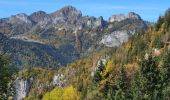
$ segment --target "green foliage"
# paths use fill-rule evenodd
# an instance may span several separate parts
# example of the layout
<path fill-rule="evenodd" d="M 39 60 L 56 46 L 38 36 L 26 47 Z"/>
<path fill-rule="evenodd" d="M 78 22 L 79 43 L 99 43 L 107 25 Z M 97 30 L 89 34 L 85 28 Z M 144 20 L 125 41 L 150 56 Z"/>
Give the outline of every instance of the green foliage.
<path fill-rule="evenodd" d="M 157 48 L 163 48 L 164 45 L 162 41 L 162 37 L 158 35 L 156 37 L 155 35 L 154 43 L 154 47 Z"/>
<path fill-rule="evenodd" d="M 141 85 L 142 81 L 142 78 L 140 77 L 142 77 L 139 71 L 137 71 L 133 76 L 131 80 L 130 94 L 132 99 L 133 100 L 142 100 L 143 96 L 142 95 L 142 85 L 141 87 L 142 83 Z"/>
<path fill-rule="evenodd" d="M 170 53 L 168 51 L 163 58 L 163 67 L 162 65 L 163 69 L 163 79 L 166 83 L 167 85 L 170 81 L 170 76 L 169 78 L 170 74 Z"/>
<path fill-rule="evenodd" d="M 165 12 L 164 20 L 165 26 L 165 28 L 168 32 L 170 25 L 170 9 L 169 9 Z"/>
<path fill-rule="evenodd" d="M 163 96 L 161 96 L 165 98 L 165 99 L 169 97 L 170 97 L 170 88 L 169 90 L 170 82 L 170 76 L 169 78 L 170 74 L 170 61 L 169 63 L 170 59 L 170 53 L 167 52 L 167 54 L 166 52 L 163 58 L 163 63 L 161 73 L 161 81 L 162 85 L 161 83 L 161 88 L 163 88 Z"/>
<path fill-rule="evenodd" d="M 109 89 L 108 93 L 107 94 L 106 100 L 114 100 L 114 96 L 113 89 Z"/>
<path fill-rule="evenodd" d="M 128 78 L 127 80 L 126 72 L 124 66 L 122 66 L 120 70 L 120 75 L 118 77 L 116 85 L 117 85 L 117 90 L 115 91 L 116 93 L 115 94 L 115 98 L 114 96 L 115 100 L 123 100 L 128 97 L 126 95 L 128 84 L 127 85 Z"/>
<path fill-rule="evenodd" d="M 159 16 L 159 18 L 156 24 L 155 25 L 155 30 L 158 31 L 161 27 L 164 21 L 164 18 L 161 16 Z"/>
<path fill-rule="evenodd" d="M 102 61 L 100 61 L 100 62 L 95 73 L 93 77 L 93 81 L 95 84 L 102 80 L 102 77 L 101 72 L 104 70 L 105 66 L 104 66 Z"/>
<path fill-rule="evenodd" d="M 143 86 L 142 91 L 144 92 L 142 92 L 145 99 L 154 99 L 155 95 L 157 99 L 161 94 L 162 90 L 161 92 L 160 84 L 161 86 L 160 82 L 161 78 L 160 76 L 160 72 L 158 68 L 158 64 L 155 58 L 151 55 L 149 55 L 148 59 L 144 58 L 142 60 L 140 63 L 140 68 L 141 66 L 140 71 L 142 76 L 143 82 L 141 83 Z M 157 95 L 160 94 L 159 96 Z"/>
<path fill-rule="evenodd" d="M 11 93 L 11 90 L 10 90 L 13 84 L 12 85 L 13 78 L 14 80 L 14 75 L 17 71 L 16 68 L 9 65 L 9 59 L 7 59 L 7 57 L 1 55 L 0 58 L 0 100 L 6 99 L 10 94 L 9 95 L 9 90 Z"/>

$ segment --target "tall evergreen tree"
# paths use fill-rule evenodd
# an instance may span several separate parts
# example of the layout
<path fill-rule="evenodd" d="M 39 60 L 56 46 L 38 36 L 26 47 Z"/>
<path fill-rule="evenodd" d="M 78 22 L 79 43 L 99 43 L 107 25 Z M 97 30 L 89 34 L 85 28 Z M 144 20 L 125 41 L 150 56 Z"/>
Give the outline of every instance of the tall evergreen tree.
<path fill-rule="evenodd" d="M 9 66 L 9 60 L 5 57 L 1 55 L 0 58 L 0 100 L 2 100 L 7 99 L 8 95 L 9 90 L 8 92 L 8 90 L 12 87 L 10 87 L 11 85 L 10 84 L 12 83 L 13 75 L 16 71 L 16 70 L 13 66 L 13 68 Z"/>
<path fill-rule="evenodd" d="M 100 61 L 98 67 L 97 65 L 97 69 L 93 77 L 93 83 L 95 83 L 95 84 L 100 81 L 102 80 L 102 76 L 101 73 L 104 69 L 105 66 L 104 65 L 102 61 Z"/>
<path fill-rule="evenodd" d="M 142 98 L 141 86 L 142 80 L 141 75 L 139 71 L 138 71 L 132 76 L 131 83 L 130 93 L 132 100 L 141 100 Z"/>
<path fill-rule="evenodd" d="M 155 58 L 150 54 L 148 57 L 148 59 L 145 58 L 144 57 L 140 63 L 140 68 L 141 76 L 143 80 L 141 84 L 142 84 L 143 88 L 142 89 L 143 97 L 146 99 L 153 99 L 159 97 L 156 95 L 160 93 L 159 87 L 160 85 L 161 76 L 160 78 L 160 71 L 158 69 L 158 64 Z"/>
<path fill-rule="evenodd" d="M 164 18 L 161 16 L 159 16 L 159 18 L 156 24 L 155 25 L 155 30 L 158 31 L 161 27 L 164 21 Z"/>
<path fill-rule="evenodd" d="M 168 9 L 165 14 L 164 18 L 165 28 L 168 32 L 169 31 L 170 23 L 170 9 Z"/>
<path fill-rule="evenodd" d="M 163 93 L 162 92 L 164 99 L 168 99 L 166 98 L 170 97 L 170 91 L 167 91 L 167 88 L 170 84 L 170 53 L 168 52 L 164 55 L 163 59 L 162 74 L 161 80 L 162 78 L 161 82 L 161 86 Z"/>
<path fill-rule="evenodd" d="M 127 85 L 128 87 L 127 81 L 128 81 L 126 73 L 124 66 L 122 66 L 120 72 L 119 76 L 118 77 L 116 85 L 117 83 L 117 89 L 115 94 L 115 98 L 114 96 L 115 100 L 122 100 L 126 99 L 127 95 L 126 97 L 127 93 L 126 94 L 127 89 Z"/>

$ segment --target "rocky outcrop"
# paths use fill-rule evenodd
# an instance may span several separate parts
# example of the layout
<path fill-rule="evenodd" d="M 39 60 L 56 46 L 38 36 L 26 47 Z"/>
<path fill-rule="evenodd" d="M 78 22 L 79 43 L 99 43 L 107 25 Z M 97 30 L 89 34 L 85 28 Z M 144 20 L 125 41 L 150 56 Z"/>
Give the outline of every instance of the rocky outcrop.
<path fill-rule="evenodd" d="M 127 16 L 127 18 L 132 19 L 141 20 L 141 17 L 137 14 L 133 12 L 129 12 Z"/>
<path fill-rule="evenodd" d="M 51 14 L 52 17 L 64 17 L 70 19 L 69 17 L 76 18 L 77 18 L 77 19 L 81 17 L 82 15 L 81 11 L 77 10 L 75 7 L 71 6 L 66 6 L 61 9 Z"/>
<path fill-rule="evenodd" d="M 29 16 L 23 13 L 21 13 L 14 16 L 11 16 L 8 21 L 8 23 L 17 24 L 15 23 L 22 24 L 22 23 L 31 24 L 32 23 L 30 19 L 29 20 Z"/>
<path fill-rule="evenodd" d="M 106 45 L 108 47 L 115 47 L 120 45 L 125 42 L 127 42 L 130 36 L 134 35 L 135 31 L 128 31 L 125 30 L 121 31 L 117 31 L 110 33 L 112 34 L 104 35 L 102 39 L 99 43 L 102 44 Z"/>
<path fill-rule="evenodd" d="M 66 84 L 66 80 L 64 80 L 64 75 L 62 74 L 57 74 L 53 77 L 52 86 L 64 87 Z"/>
<path fill-rule="evenodd" d="M 37 11 L 39 12 L 35 12 L 30 15 L 30 19 L 34 22 L 36 23 L 41 22 L 47 20 L 49 15 L 45 12 L 43 11 Z"/>
<path fill-rule="evenodd" d="M 133 12 L 129 12 L 127 16 L 123 14 L 113 15 L 109 18 L 109 22 L 112 22 L 110 23 L 115 22 L 117 21 L 118 22 L 128 19 L 132 19 L 141 20 L 141 17 L 137 14 Z"/>
<path fill-rule="evenodd" d="M 101 59 L 97 61 L 96 65 L 92 67 L 91 77 L 92 76 L 93 77 L 95 72 L 97 71 L 101 63 L 102 63 L 103 66 L 106 66 L 107 60 L 108 59 L 104 57 L 102 58 Z"/>
<path fill-rule="evenodd" d="M 117 15 L 113 15 L 109 18 L 109 22 L 113 22 L 118 21 L 119 22 L 126 19 L 126 16 L 124 14 L 121 14 Z"/>
<path fill-rule="evenodd" d="M 15 95 L 14 100 L 21 100 L 25 98 L 28 94 L 32 84 L 33 80 L 33 78 L 28 79 L 26 80 L 21 78 L 17 78 L 15 82 Z"/>

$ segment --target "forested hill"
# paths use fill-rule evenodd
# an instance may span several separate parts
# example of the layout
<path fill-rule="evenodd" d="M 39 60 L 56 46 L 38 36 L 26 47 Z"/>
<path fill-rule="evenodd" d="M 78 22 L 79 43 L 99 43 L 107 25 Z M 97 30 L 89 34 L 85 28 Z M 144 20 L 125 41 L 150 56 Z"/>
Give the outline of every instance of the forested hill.
<path fill-rule="evenodd" d="M 148 30 L 141 33 L 135 35 L 130 38 L 127 43 L 123 43 L 120 47 L 111 48 L 107 47 L 93 54 L 86 58 L 78 60 L 70 64 L 66 68 L 61 68 L 55 71 L 52 71 L 40 69 L 25 70 L 19 74 L 27 78 L 23 81 L 27 81 L 33 78 L 34 80 L 30 88 L 27 99 L 36 99 L 40 98 L 44 100 L 70 100 L 119 100 L 166 100 L 170 99 L 170 45 L 170 10 L 167 10 L 164 16 L 160 16 L 157 23 L 151 26 Z M 41 78 L 46 74 L 44 73 L 48 73 L 48 77 Z M 26 72 L 30 72 L 29 74 Z M 22 78 L 20 80 L 24 80 Z"/>

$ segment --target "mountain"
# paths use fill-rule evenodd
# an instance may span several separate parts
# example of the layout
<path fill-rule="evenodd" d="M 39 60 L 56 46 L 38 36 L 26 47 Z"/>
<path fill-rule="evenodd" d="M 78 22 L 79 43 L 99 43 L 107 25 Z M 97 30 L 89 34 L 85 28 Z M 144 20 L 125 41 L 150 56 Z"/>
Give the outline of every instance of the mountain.
<path fill-rule="evenodd" d="M 121 15 L 114 15 L 110 17 L 108 21 L 104 20 L 103 17 L 96 18 L 92 16 L 83 16 L 81 12 L 75 8 L 71 6 L 65 6 L 59 10 L 49 14 L 43 11 L 35 12 L 29 15 L 22 13 L 6 18 L 0 19 L 0 28 L 1 38 L 4 38 L 1 44 L 1 50 L 8 53 L 15 65 L 20 68 L 29 67 L 27 66 L 31 64 L 32 67 L 44 67 L 48 66 L 54 68 L 59 65 L 64 66 L 76 60 L 77 59 L 82 58 L 105 47 L 115 47 L 120 45 L 128 40 L 132 35 L 139 33 L 143 30 L 148 29 L 149 23 L 143 20 L 137 13 L 131 12 L 127 15 L 119 14 Z"/>
<path fill-rule="evenodd" d="M 169 100 L 170 98 L 170 47 L 170 9 L 166 11 L 164 16 L 159 16 L 158 22 L 149 27 L 149 29 L 142 32 L 138 34 L 132 31 L 115 31 L 109 34 L 105 34 L 99 44 L 99 46 L 102 43 L 110 48 L 103 48 L 86 57 L 77 60 L 72 63 L 68 64 L 67 67 L 60 67 L 56 70 L 50 70 L 38 68 L 26 69 L 19 72 L 19 76 L 16 80 L 15 85 L 16 99 L 25 99 L 32 100 L 36 99 L 49 100 L 116 100 L 153 100 Z M 113 42 L 117 43 L 118 40 L 119 47 L 113 48 L 115 45 Z M 133 35 L 128 39 L 128 33 Z M 122 42 L 125 40 L 126 43 Z"/>

